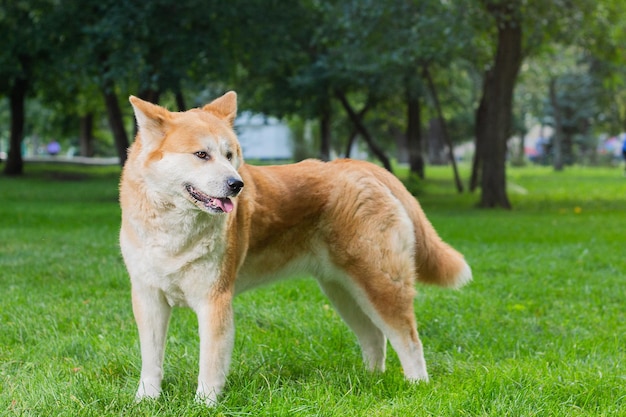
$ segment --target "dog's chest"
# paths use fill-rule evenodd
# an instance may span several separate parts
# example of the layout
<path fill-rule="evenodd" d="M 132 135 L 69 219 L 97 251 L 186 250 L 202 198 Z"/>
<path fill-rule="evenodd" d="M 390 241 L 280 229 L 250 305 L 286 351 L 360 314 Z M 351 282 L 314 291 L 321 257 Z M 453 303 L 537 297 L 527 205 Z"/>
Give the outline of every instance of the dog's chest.
<path fill-rule="evenodd" d="M 140 239 L 130 241 L 122 231 L 121 240 L 122 250 L 132 281 L 144 286 L 158 288 L 171 306 L 187 306 L 192 307 L 209 293 L 220 275 L 225 249 L 224 241 L 221 237 L 220 229 L 195 228 L 179 223 L 176 227 L 154 228 L 149 231 L 141 230 Z"/>

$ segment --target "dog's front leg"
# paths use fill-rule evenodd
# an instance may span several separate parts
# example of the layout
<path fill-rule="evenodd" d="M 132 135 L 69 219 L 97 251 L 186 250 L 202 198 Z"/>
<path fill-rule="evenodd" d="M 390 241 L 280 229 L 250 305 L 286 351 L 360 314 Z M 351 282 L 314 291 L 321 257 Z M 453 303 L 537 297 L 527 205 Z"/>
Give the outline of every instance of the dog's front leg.
<path fill-rule="evenodd" d="M 232 305 L 232 294 L 229 290 L 218 294 L 212 294 L 196 311 L 198 317 L 200 344 L 198 385 L 196 399 L 210 406 L 215 405 L 218 397 L 224 387 L 229 368 L 234 342 L 234 323 Z"/>
<path fill-rule="evenodd" d="M 167 329 L 171 312 L 171 308 L 159 290 L 151 287 L 133 285 L 132 292 L 132 300 L 133 310 L 139 333 L 142 362 L 140 382 L 136 396 L 138 401 L 144 398 L 157 398 L 161 392 L 161 384 L 163 377 L 163 362 Z"/>

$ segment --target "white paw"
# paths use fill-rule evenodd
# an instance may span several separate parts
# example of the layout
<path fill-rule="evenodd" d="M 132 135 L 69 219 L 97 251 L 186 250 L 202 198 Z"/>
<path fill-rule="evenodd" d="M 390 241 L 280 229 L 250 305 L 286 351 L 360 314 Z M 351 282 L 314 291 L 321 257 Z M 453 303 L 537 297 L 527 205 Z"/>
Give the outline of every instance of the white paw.
<path fill-rule="evenodd" d="M 217 404 L 217 394 L 215 390 L 205 390 L 199 388 L 196 393 L 195 397 L 195 401 L 206 406 L 211 407 L 215 407 Z"/>
<path fill-rule="evenodd" d="M 144 399 L 155 399 L 159 397 L 161 393 L 160 383 L 152 382 L 145 380 L 140 381 L 138 390 L 134 399 L 138 402 Z"/>
<path fill-rule="evenodd" d="M 429 377 L 427 372 L 425 371 L 421 371 L 412 376 L 405 375 L 406 379 L 411 382 L 414 383 L 420 383 L 420 382 L 424 383 L 428 383 L 429 381 Z"/>

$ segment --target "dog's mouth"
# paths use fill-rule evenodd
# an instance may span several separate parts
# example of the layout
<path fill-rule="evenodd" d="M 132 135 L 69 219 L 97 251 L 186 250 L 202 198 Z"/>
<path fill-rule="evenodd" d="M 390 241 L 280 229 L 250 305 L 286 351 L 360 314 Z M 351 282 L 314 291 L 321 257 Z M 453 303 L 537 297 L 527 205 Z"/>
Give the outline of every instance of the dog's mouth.
<path fill-rule="evenodd" d="M 232 211 L 234 207 L 234 205 L 230 198 L 224 197 L 212 197 L 198 190 L 191 185 L 186 185 L 186 189 L 194 203 L 205 210 L 216 213 L 228 213 Z"/>

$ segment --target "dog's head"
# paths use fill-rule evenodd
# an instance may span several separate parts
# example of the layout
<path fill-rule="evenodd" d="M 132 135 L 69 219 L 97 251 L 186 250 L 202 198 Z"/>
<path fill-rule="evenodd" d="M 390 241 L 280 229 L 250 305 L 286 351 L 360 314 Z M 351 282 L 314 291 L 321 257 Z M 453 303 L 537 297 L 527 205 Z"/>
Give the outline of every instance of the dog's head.
<path fill-rule="evenodd" d="M 138 127 L 137 139 L 129 156 L 129 160 L 133 159 L 141 173 L 150 192 L 167 197 L 173 204 L 187 204 L 182 199 L 192 203 L 203 211 L 210 213 L 227 213 L 233 210 L 234 204 L 231 199 L 239 194 L 244 185 L 237 170 L 243 162 L 241 149 L 233 129 L 233 125 L 237 110 L 236 93 L 229 92 L 200 109 L 195 109 L 184 112 L 171 112 L 161 107 L 131 96 L 130 101 L 133 107 Z"/>

